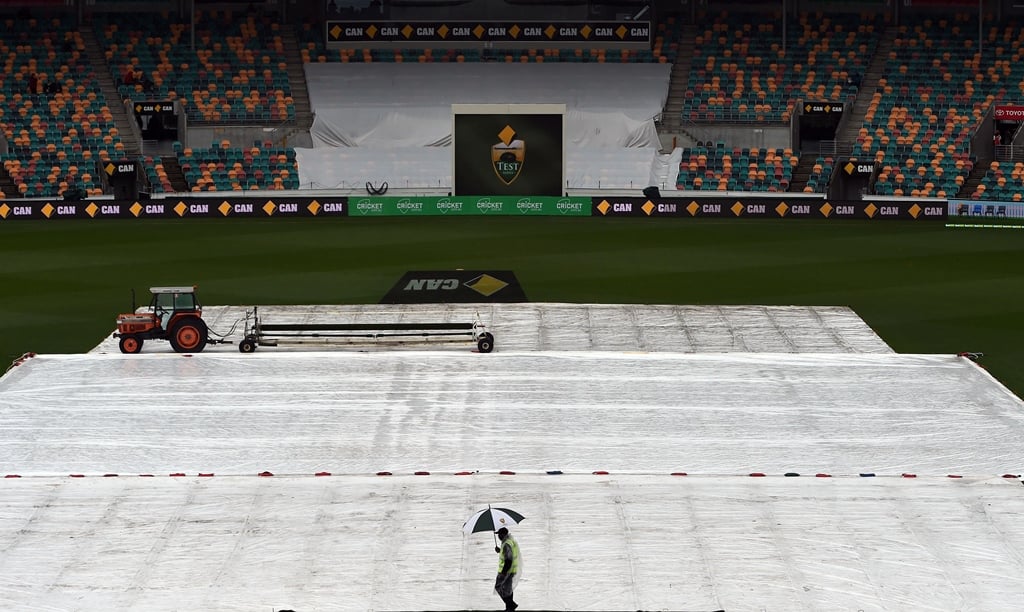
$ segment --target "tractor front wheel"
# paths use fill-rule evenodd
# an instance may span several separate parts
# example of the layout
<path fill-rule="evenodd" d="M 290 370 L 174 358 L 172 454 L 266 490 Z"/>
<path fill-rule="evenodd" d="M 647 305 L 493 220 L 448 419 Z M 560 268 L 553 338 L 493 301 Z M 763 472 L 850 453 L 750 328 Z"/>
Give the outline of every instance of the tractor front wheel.
<path fill-rule="evenodd" d="M 208 329 L 205 323 L 200 319 L 196 317 L 189 317 L 176 324 L 172 330 L 169 339 L 173 349 L 179 353 L 197 353 L 202 351 L 206 346 L 208 339 Z"/>
<path fill-rule="evenodd" d="M 122 353 L 129 354 L 135 354 L 141 352 L 143 344 L 143 339 L 134 335 L 128 335 L 126 336 L 122 336 L 119 341 L 119 348 Z"/>

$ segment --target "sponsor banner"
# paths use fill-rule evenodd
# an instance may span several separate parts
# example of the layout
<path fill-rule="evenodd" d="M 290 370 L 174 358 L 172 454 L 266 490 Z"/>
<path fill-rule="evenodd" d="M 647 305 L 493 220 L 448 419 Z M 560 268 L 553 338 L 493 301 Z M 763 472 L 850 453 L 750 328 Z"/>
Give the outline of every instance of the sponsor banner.
<path fill-rule="evenodd" d="M 86 200 L 71 202 L 62 200 L 38 201 L 0 201 L 0 221 L 17 219 L 106 218 L 249 218 L 343 216 L 348 211 L 347 198 L 299 198 L 283 196 L 279 198 L 249 198 L 239 197 L 217 198 L 191 198 L 129 201 L 125 200 Z"/>
<path fill-rule="evenodd" d="M 844 103 L 824 102 L 808 102 L 804 104 L 803 110 L 805 115 L 823 115 L 842 114 L 844 110 Z"/>
<path fill-rule="evenodd" d="M 103 168 L 104 172 L 109 176 L 112 181 L 123 181 L 127 180 L 134 181 L 137 175 L 137 163 L 133 160 L 117 160 L 108 162 Z"/>
<path fill-rule="evenodd" d="M 510 21 L 360 21 L 332 20 L 326 22 L 327 42 L 332 43 L 352 44 L 379 43 L 442 43 L 446 44 L 469 43 L 521 44 L 574 43 L 605 44 L 649 44 L 651 37 L 651 23 L 647 21 L 514 22 Z"/>
<path fill-rule="evenodd" d="M 994 111 L 994 117 L 996 120 L 1009 121 L 1024 121 L 1024 105 L 996 105 Z"/>
<path fill-rule="evenodd" d="M 510 271 L 449 271 L 414 271 L 406 272 L 381 300 L 381 304 L 452 303 L 496 302 L 505 303 L 528 301 L 524 291 L 514 273 Z"/>
<path fill-rule="evenodd" d="M 591 216 L 591 199 L 582 197 L 524 196 L 422 196 L 417 197 L 385 196 L 349 197 L 350 209 L 348 215 L 352 217 L 369 216 L 461 216 L 469 215 L 558 216 Z"/>
<path fill-rule="evenodd" d="M 137 115 L 152 115 L 164 113 L 174 115 L 174 103 L 171 101 L 139 101 L 134 104 L 134 110 Z"/>
<path fill-rule="evenodd" d="M 838 166 L 840 170 L 848 176 L 867 179 L 872 176 L 876 170 L 877 163 L 873 161 L 859 161 L 855 159 L 850 159 Z"/>
<path fill-rule="evenodd" d="M 723 218 L 805 218 L 828 219 L 864 219 L 945 220 L 947 216 L 946 202 L 878 201 L 831 201 L 777 198 L 703 198 L 689 199 L 685 198 L 657 199 L 623 197 L 619 198 L 593 198 L 593 216 L 618 217 L 696 217 Z"/>

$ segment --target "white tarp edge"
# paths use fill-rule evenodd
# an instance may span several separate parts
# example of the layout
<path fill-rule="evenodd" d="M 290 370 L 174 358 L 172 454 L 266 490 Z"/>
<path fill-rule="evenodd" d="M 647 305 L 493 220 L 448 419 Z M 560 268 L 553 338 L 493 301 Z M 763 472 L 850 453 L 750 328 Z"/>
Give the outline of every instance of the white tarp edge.
<path fill-rule="evenodd" d="M 430 147 L 378 148 L 359 147 L 295 148 L 301 188 L 328 188 L 363 189 L 369 181 L 376 189 L 386 182 L 390 188 L 423 188 L 450 190 L 452 186 L 452 152 L 450 147 Z M 566 189 L 632 189 L 638 192 L 648 185 L 675 185 L 675 174 L 669 175 L 672 165 L 667 155 L 659 154 L 657 148 L 643 147 L 621 148 L 570 146 L 565 151 Z"/>
<path fill-rule="evenodd" d="M 566 105 L 566 142 L 576 146 L 658 147 L 658 137 L 652 121 L 661 114 L 668 94 L 670 64 L 546 64 L 464 63 L 460 64 L 312 63 L 305 65 L 312 109 L 316 116 L 311 132 L 314 147 L 363 146 L 392 147 L 449 145 L 452 125 L 451 104 L 533 104 L 554 103 Z"/>

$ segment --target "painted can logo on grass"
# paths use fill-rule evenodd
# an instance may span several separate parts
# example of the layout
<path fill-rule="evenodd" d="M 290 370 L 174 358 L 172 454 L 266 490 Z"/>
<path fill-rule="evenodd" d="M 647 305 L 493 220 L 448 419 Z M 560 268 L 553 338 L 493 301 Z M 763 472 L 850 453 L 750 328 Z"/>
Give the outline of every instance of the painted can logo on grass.
<path fill-rule="evenodd" d="M 528 301 L 524 291 L 514 273 L 510 271 L 486 271 L 448 270 L 446 271 L 413 271 L 405 273 L 382 299 L 381 303 L 393 304 L 406 303 L 459 303 L 492 302 L 511 303 Z"/>

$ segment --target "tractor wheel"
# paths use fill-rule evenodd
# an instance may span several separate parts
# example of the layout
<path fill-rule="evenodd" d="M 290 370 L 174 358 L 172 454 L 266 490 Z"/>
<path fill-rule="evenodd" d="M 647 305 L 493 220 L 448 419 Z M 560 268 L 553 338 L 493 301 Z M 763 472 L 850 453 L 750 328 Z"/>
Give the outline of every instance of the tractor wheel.
<path fill-rule="evenodd" d="M 208 329 L 205 323 L 200 319 L 196 317 L 189 317 L 180 321 L 171 331 L 169 339 L 172 346 L 175 351 L 181 353 L 197 353 L 202 351 L 206 346 L 208 339 Z"/>
<path fill-rule="evenodd" d="M 480 353 L 489 353 L 493 351 L 494 347 L 494 337 L 490 332 L 485 332 L 479 337 L 477 345 Z"/>
<path fill-rule="evenodd" d="M 238 348 L 241 353 L 251 353 L 255 351 L 257 346 L 255 341 L 247 338 L 239 342 Z"/>
<path fill-rule="evenodd" d="M 136 335 L 128 335 L 126 336 L 122 336 L 119 341 L 119 348 L 122 353 L 129 354 L 135 354 L 141 352 L 144 340 Z"/>

